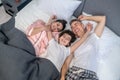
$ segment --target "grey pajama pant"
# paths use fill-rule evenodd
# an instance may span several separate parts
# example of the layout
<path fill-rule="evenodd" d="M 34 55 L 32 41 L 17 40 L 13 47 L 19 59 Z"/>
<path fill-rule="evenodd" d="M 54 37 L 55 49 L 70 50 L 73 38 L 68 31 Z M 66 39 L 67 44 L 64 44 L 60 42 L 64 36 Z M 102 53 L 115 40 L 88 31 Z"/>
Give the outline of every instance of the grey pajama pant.
<path fill-rule="evenodd" d="M 99 80 L 95 72 L 85 69 L 73 66 L 74 67 L 71 67 L 68 71 L 66 75 L 66 80 Z"/>

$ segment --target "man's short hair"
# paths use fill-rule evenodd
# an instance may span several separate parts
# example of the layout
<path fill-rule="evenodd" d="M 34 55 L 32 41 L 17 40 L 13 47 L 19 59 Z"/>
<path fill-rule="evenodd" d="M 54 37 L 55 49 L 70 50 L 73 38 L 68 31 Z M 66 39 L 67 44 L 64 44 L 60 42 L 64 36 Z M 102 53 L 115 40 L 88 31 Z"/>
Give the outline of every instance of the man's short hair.
<path fill-rule="evenodd" d="M 70 25 L 75 21 L 77 21 L 81 23 L 81 20 L 78 19 L 74 19 L 70 21 Z"/>

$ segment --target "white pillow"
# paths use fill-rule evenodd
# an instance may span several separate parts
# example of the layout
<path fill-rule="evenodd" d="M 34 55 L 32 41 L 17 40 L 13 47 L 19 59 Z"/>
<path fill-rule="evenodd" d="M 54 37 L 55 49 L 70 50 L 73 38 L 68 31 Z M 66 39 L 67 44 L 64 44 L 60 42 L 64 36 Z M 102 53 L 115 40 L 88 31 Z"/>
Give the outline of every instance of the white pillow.
<path fill-rule="evenodd" d="M 42 11 L 37 8 L 37 4 L 36 0 L 33 0 L 35 1 L 31 1 L 26 7 L 25 5 L 25 9 L 24 7 L 20 12 L 18 12 L 16 17 L 15 18 L 16 23 L 15 21 L 15 27 L 24 32 L 25 32 L 28 26 L 29 26 L 35 21 L 39 19 L 43 20 L 44 22 L 48 22 L 48 21 L 50 17 L 51 16 Z"/>
<path fill-rule="evenodd" d="M 73 0 L 38 0 L 38 5 L 40 10 L 44 11 L 51 15 L 55 14 L 55 16 L 56 14 L 59 19 L 64 19 L 68 21 L 72 15 L 73 13 L 76 9 L 81 3 L 81 1 Z"/>

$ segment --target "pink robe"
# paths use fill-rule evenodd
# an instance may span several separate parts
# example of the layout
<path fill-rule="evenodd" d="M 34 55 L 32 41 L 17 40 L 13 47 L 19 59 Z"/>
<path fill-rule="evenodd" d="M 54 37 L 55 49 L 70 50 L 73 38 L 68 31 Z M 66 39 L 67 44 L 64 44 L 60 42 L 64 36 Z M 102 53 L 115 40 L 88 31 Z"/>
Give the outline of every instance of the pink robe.
<path fill-rule="evenodd" d="M 38 20 L 36 21 L 28 27 L 27 31 L 26 32 L 28 38 L 31 42 L 35 49 L 36 55 L 38 57 L 44 57 L 46 54 L 46 49 L 48 45 L 48 39 L 46 31 L 43 31 L 31 36 L 30 36 L 32 31 L 34 27 L 45 27 L 45 23 L 41 20 Z M 58 36 L 59 32 L 53 32 L 53 35 L 55 39 L 58 39 Z"/>

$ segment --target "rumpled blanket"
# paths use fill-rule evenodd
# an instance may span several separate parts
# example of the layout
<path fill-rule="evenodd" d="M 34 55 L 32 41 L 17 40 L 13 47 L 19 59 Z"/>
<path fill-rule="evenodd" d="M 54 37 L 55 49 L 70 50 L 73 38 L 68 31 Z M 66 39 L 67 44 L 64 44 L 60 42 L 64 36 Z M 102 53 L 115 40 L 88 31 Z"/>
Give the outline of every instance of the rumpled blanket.
<path fill-rule="evenodd" d="M 59 73 L 58 71 L 52 62 L 44 58 L 36 57 L 34 48 L 31 43 L 28 39 L 24 33 L 14 27 L 15 21 L 13 17 L 12 19 L 8 21 L 8 22 L 1 25 L 0 26 L 0 80 L 59 80 Z"/>

